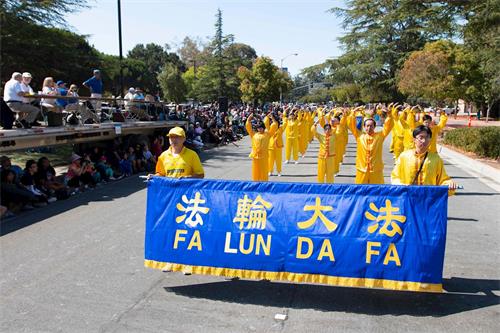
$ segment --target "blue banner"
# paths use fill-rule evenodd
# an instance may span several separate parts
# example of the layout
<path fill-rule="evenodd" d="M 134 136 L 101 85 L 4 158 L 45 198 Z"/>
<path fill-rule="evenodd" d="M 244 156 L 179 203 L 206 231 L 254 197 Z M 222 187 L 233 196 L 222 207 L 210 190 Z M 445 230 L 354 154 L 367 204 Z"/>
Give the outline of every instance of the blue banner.
<path fill-rule="evenodd" d="M 372 185 L 249 182 L 243 181 L 178 179 L 155 177 L 148 182 L 145 246 L 145 265 L 152 268 L 233 277 L 327 284 L 343 286 L 438 292 L 442 291 L 442 273 L 444 260 L 447 218 L 447 188 L 434 186 L 406 186 Z"/>

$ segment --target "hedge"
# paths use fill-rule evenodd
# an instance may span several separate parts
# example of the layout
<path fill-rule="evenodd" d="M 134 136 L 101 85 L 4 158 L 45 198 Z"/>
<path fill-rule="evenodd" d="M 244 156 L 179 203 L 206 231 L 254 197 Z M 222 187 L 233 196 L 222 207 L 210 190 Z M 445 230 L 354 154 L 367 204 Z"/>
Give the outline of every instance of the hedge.
<path fill-rule="evenodd" d="M 491 127 L 469 128 L 459 128 L 447 132 L 444 137 L 444 143 L 459 148 L 468 152 L 473 152 L 479 156 L 488 158 L 499 159 L 500 155 L 500 127 L 490 126 Z"/>

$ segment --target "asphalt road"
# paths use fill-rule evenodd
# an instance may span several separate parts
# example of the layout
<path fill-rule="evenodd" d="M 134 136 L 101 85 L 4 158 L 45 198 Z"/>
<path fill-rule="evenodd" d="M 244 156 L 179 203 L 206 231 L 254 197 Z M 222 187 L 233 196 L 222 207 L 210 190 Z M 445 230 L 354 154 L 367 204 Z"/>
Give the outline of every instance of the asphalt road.
<path fill-rule="evenodd" d="M 499 193 L 479 181 L 477 177 L 461 170 L 458 166 L 446 163 L 447 172 L 466 189 L 450 199 L 443 294 L 433 294 L 254 281 L 229 281 L 216 277 L 165 273 L 143 267 L 144 220 L 146 192 L 144 183 L 137 177 L 128 178 L 30 212 L 2 224 L 0 243 L 1 256 L 0 291 L 0 331 L 5 332 L 346 332 L 500 332 L 500 245 Z M 230 145 L 206 152 L 203 157 L 207 178 L 250 179 L 249 139 L 245 138 L 236 146 Z M 299 165 L 285 165 L 283 178 L 272 177 L 273 181 L 315 182 L 317 144 L 313 144 Z M 335 180 L 339 183 L 353 183 L 355 144 L 350 142 L 347 149 L 347 158 Z M 385 174 L 389 176 L 392 166 L 392 156 L 385 154 Z M 276 313 L 287 314 L 286 321 L 274 320 Z"/>

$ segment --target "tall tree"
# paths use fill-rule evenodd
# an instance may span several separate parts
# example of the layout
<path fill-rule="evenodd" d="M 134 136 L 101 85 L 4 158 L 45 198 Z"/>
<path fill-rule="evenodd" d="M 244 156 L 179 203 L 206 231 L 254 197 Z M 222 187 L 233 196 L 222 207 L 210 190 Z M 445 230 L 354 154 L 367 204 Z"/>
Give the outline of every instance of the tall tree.
<path fill-rule="evenodd" d="M 182 78 L 182 73 L 176 65 L 172 63 L 166 63 L 161 72 L 158 76 L 158 80 L 160 85 L 162 89 L 164 98 L 168 101 L 179 103 L 185 100 L 186 94 L 186 86 Z"/>
<path fill-rule="evenodd" d="M 399 100 L 403 98 L 397 91 L 395 75 L 411 52 L 421 49 L 427 41 L 454 36 L 459 32 L 455 19 L 460 9 L 448 5 L 448 1 L 430 1 L 396 0 L 379 1 L 363 0 L 347 0 L 345 8 L 334 7 L 331 11 L 343 19 L 343 27 L 349 32 L 339 39 L 347 52 L 342 58 L 347 57 L 348 70 L 352 71 L 357 77 L 357 83 L 363 87 L 383 93 L 380 97 L 378 93 L 373 97 L 389 100 Z"/>
<path fill-rule="evenodd" d="M 0 16 L 7 14 L 14 14 L 19 20 L 51 27 L 60 26 L 66 26 L 66 21 L 64 16 L 70 13 L 74 13 L 80 10 L 88 7 L 87 0 L 52 0 L 48 1 L 32 0 L 4 0 L 0 2 Z"/>
<path fill-rule="evenodd" d="M 274 65 L 271 59 L 267 57 L 258 57 L 251 69 L 241 66 L 238 72 L 238 75 L 241 81 L 240 88 L 242 95 L 242 101 L 256 103 L 257 102 L 262 103 L 275 101 L 279 100 L 280 92 L 280 88 L 285 93 L 289 91 L 293 85 L 293 82 L 290 78 L 287 73 L 282 72 L 278 67 Z"/>
<path fill-rule="evenodd" d="M 145 45 L 141 44 L 137 44 L 133 49 L 128 52 L 128 58 L 141 61 L 146 65 L 146 71 L 142 74 L 142 78 L 140 81 L 142 88 L 149 92 L 155 93 L 160 89 L 157 78 L 162 69 L 167 63 L 171 63 L 178 67 L 183 72 L 185 69 L 184 65 L 177 54 L 168 52 L 169 46 L 167 45 L 163 47 L 154 43 L 150 43 Z"/>

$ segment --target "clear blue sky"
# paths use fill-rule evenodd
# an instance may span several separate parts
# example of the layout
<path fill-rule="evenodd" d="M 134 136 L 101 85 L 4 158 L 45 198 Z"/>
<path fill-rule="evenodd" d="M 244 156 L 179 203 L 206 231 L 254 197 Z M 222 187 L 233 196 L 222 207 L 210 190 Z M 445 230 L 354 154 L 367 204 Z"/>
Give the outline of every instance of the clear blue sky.
<path fill-rule="evenodd" d="M 174 51 L 185 36 L 206 38 L 214 35 L 215 15 L 218 7 L 223 11 L 223 34 L 234 34 L 236 42 L 246 43 L 254 47 L 258 55 L 270 56 L 279 67 L 280 59 L 292 53 L 298 53 L 298 56 L 287 57 L 283 65 L 288 68 L 292 75 L 298 74 L 300 69 L 323 62 L 326 59 L 342 54 L 337 38 L 343 34 L 340 19 L 326 11 L 331 7 L 342 5 L 342 1 L 308 1 L 260 0 L 220 1 L 200 0 L 196 1 L 164 0 L 122 0 L 122 31 L 124 55 L 138 43 L 169 44 Z M 66 19 L 75 32 L 89 36 L 89 42 L 102 52 L 118 55 L 117 0 L 98 0 L 89 2 L 92 7 L 75 14 L 67 15 Z"/>

